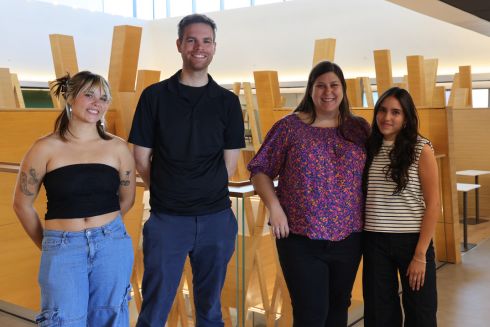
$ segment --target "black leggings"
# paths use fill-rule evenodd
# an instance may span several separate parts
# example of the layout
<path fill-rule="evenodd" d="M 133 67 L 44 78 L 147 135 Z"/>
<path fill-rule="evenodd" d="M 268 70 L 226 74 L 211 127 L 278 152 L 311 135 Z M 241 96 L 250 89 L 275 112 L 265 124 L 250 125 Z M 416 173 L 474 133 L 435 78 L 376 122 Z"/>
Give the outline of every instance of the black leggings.
<path fill-rule="evenodd" d="M 290 295 L 293 309 L 294 327 L 346 327 L 353 285 L 361 257 L 361 233 L 354 233 L 342 241 L 314 240 L 298 235 L 290 234 L 288 238 L 280 239 L 276 241 L 281 266 Z"/>

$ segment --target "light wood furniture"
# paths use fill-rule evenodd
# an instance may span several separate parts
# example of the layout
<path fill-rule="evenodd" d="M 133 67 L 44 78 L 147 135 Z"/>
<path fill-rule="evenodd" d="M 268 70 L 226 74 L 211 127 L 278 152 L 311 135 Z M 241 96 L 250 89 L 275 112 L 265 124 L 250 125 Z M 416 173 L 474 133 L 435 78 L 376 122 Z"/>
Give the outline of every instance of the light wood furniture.
<path fill-rule="evenodd" d="M 467 219 L 467 193 L 470 191 L 475 190 L 475 192 L 481 186 L 477 184 L 457 183 L 457 191 L 463 193 L 463 242 L 461 248 L 461 252 L 465 252 L 476 246 L 476 244 L 472 244 L 468 243 L 468 237 L 467 228 L 468 224 Z"/>
<path fill-rule="evenodd" d="M 14 87 L 12 81 L 10 70 L 7 68 L 0 68 L 0 108 L 17 108 L 16 101 L 14 91 Z"/>
<path fill-rule="evenodd" d="M 474 177 L 474 183 L 475 185 L 479 185 L 479 176 L 484 175 L 490 174 L 490 171 L 484 170 L 461 170 L 463 171 L 458 171 L 457 170 L 456 175 L 463 176 L 467 176 Z M 475 188 L 475 216 L 473 224 L 478 224 L 481 222 L 480 217 L 480 209 L 479 192 L 479 188 Z"/>

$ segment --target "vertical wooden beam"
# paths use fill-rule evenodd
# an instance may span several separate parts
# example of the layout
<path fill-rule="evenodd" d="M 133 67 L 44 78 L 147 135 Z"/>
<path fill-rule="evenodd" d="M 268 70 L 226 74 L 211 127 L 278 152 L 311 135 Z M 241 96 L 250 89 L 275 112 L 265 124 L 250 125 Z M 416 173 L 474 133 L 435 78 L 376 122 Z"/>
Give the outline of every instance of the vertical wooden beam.
<path fill-rule="evenodd" d="M 260 123 L 260 129 L 262 137 L 265 138 L 267 133 L 274 123 L 273 108 L 279 108 L 281 104 L 281 98 L 278 79 L 278 75 L 277 71 L 254 71 L 254 76 Z"/>
<path fill-rule="evenodd" d="M 346 91 L 348 100 L 351 107 L 362 107 L 362 99 L 361 82 L 360 78 L 355 78 L 353 79 L 346 79 L 346 83 L 347 89 Z"/>
<path fill-rule="evenodd" d="M 5 108 L 16 108 L 16 101 L 14 93 L 14 87 L 12 83 L 12 79 L 9 68 L 0 68 L 0 108 L 4 107 Z"/>
<path fill-rule="evenodd" d="M 413 99 L 416 106 L 425 106 L 426 104 L 425 85 L 424 60 L 423 56 L 414 55 L 416 56 L 407 56 L 407 63 L 408 79 L 409 91 Z"/>
<path fill-rule="evenodd" d="M 141 27 L 126 25 L 114 26 L 112 45 L 108 78 L 112 89 L 118 92 L 133 92 L 135 88 L 135 85 L 142 31 Z"/>
<path fill-rule="evenodd" d="M 336 39 L 330 38 L 326 38 L 328 39 L 321 39 L 315 40 L 313 60 L 313 67 L 317 64 L 322 61 L 329 61 L 333 62 L 334 60 L 335 53 Z"/>
<path fill-rule="evenodd" d="M 60 78 L 68 73 L 72 76 L 79 72 L 73 36 L 58 34 L 50 34 L 49 36 L 56 78 Z"/>
<path fill-rule="evenodd" d="M 472 81 L 471 70 L 471 66 L 459 66 L 460 87 L 468 89 L 468 94 L 467 101 L 465 105 L 467 107 L 473 108 L 472 101 Z"/>
<path fill-rule="evenodd" d="M 362 77 L 361 79 L 363 92 L 366 98 L 367 103 L 367 107 L 374 107 L 374 104 L 372 91 L 369 77 Z"/>
<path fill-rule="evenodd" d="M 11 74 L 12 86 L 13 84 L 14 91 L 14 95 L 16 103 L 16 107 L 19 108 L 25 108 L 25 103 L 23 97 L 22 92 L 18 78 L 17 74 Z"/>
<path fill-rule="evenodd" d="M 453 83 L 451 88 L 450 95 L 448 101 L 448 107 L 453 107 L 454 103 L 455 96 L 456 94 L 456 90 L 460 88 L 460 77 L 459 73 L 455 73 L 453 80 Z"/>
<path fill-rule="evenodd" d="M 391 60 L 391 54 L 390 50 L 374 50 L 374 56 L 376 76 L 377 90 L 379 96 L 389 88 L 393 86 L 393 82 Z"/>
<path fill-rule="evenodd" d="M 256 154 L 261 146 L 261 140 L 259 136 L 259 131 L 257 121 L 256 112 L 254 106 L 252 92 L 251 84 L 248 82 L 243 82 L 243 89 L 245 98 L 246 108 L 248 116 L 249 122 L 249 126 L 251 130 L 252 138 L 252 143 Z"/>
<path fill-rule="evenodd" d="M 142 31 L 141 27 L 126 25 L 114 26 L 113 34 L 112 45 L 108 78 L 113 97 L 111 108 L 116 110 L 116 119 L 115 123 L 117 135 L 125 139 L 129 132 L 128 127 L 130 123 L 128 120 L 132 113 L 133 109 L 135 85 Z"/>
<path fill-rule="evenodd" d="M 434 90 L 434 92 L 432 102 L 432 107 L 435 108 L 442 108 L 446 107 L 446 102 L 445 87 L 443 86 L 436 86 Z"/>
<path fill-rule="evenodd" d="M 433 103 L 436 85 L 437 71 L 438 63 L 438 59 L 425 59 L 424 62 L 425 84 L 425 102 L 427 106 L 435 107 L 433 105 Z"/>
<path fill-rule="evenodd" d="M 232 88 L 233 93 L 235 93 L 238 97 L 240 92 L 241 87 L 241 83 L 239 82 L 234 82 Z"/>
<path fill-rule="evenodd" d="M 458 88 L 454 90 L 454 96 L 452 106 L 452 108 L 459 109 L 463 109 L 468 108 L 470 90 L 466 88 Z"/>

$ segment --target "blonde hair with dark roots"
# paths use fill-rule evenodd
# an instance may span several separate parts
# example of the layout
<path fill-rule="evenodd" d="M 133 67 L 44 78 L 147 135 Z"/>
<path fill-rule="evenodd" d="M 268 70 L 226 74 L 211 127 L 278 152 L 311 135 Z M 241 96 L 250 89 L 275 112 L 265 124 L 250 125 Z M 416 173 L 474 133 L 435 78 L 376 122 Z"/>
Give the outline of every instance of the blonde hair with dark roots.
<path fill-rule="evenodd" d="M 83 91 L 98 88 L 106 95 L 110 102 L 111 97 L 110 88 L 108 83 L 105 78 L 97 74 L 92 73 L 88 71 L 82 71 L 72 76 L 67 74 L 50 83 L 50 91 L 60 100 L 63 105 L 68 105 L 68 101 L 74 99 Z M 54 133 L 57 133 L 63 141 L 67 141 L 66 133 L 71 133 L 69 130 L 69 122 L 70 118 L 66 110 L 63 110 L 57 118 L 54 125 Z M 97 131 L 100 137 L 105 140 L 109 140 L 113 138 L 105 132 L 104 123 L 100 119 L 96 124 Z"/>

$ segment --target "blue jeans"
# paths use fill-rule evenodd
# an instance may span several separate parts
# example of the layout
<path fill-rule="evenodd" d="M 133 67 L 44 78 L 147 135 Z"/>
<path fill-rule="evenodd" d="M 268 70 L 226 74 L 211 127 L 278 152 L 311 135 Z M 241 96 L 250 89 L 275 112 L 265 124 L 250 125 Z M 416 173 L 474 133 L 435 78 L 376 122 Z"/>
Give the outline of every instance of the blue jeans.
<path fill-rule="evenodd" d="M 436 274 L 434 249 L 431 241 L 426 254 L 426 268 L 424 285 L 419 291 L 415 291 L 410 288 L 406 273 L 413 256 L 419 237 L 419 233 L 393 233 L 371 232 L 364 231 L 363 259 L 364 327 L 382 327 L 386 326 L 399 327 L 437 327 L 436 311 L 437 307 Z M 399 274 L 403 292 L 402 299 L 403 315 L 400 304 L 398 274 Z"/>
<path fill-rule="evenodd" d="M 40 269 L 38 278 L 41 289 L 41 303 L 42 311 L 36 319 L 39 326 L 102 327 L 114 326 L 125 327 L 129 325 L 128 302 L 131 290 L 130 279 L 133 261 L 133 252 L 132 243 L 120 216 L 103 226 L 78 232 L 68 232 L 52 230 L 45 230 L 42 245 L 42 252 Z"/>
<path fill-rule="evenodd" d="M 178 216 L 152 212 L 143 229 L 144 273 L 142 287 L 143 302 L 137 325 L 139 327 L 160 327 L 164 326 L 175 297 L 187 255 L 189 256 L 193 274 L 193 287 L 197 327 L 224 326 L 222 319 L 220 298 L 226 274 L 227 265 L 234 251 L 237 232 L 237 222 L 231 208 L 216 213 L 198 216 Z"/>
<path fill-rule="evenodd" d="M 361 257 L 361 232 L 353 232 L 346 239 L 338 241 L 322 240 L 313 240 L 301 235 L 291 234 L 286 238 L 276 240 L 277 249 L 281 266 L 290 295 L 293 312 L 293 327 L 346 327 L 348 320 L 348 309 L 351 303 L 351 294 Z"/>

